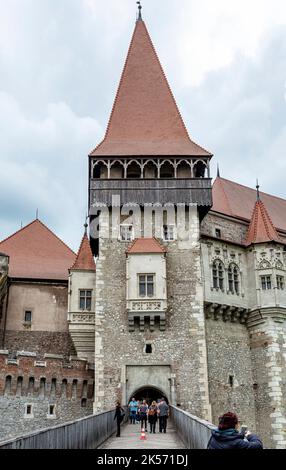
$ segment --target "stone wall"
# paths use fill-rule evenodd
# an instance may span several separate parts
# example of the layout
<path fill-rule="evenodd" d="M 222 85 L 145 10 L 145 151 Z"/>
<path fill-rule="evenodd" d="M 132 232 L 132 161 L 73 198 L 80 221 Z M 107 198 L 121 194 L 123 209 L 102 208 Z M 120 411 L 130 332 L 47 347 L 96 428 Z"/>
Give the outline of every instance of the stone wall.
<path fill-rule="evenodd" d="M 217 214 L 211 211 L 207 215 L 202 222 L 201 227 L 201 233 L 215 237 L 215 229 L 219 229 L 221 232 L 221 238 L 224 240 L 228 240 L 240 244 L 244 241 L 246 237 L 249 224 L 247 222 L 235 220 L 221 214 Z"/>
<path fill-rule="evenodd" d="M 7 315 L 7 322 L 6 329 L 12 331 L 40 331 L 63 332 L 68 332 L 67 316 L 68 294 L 68 287 L 67 283 L 56 284 L 50 283 L 43 283 L 31 281 L 27 282 L 12 282 L 9 289 L 9 301 Z M 32 321 L 30 325 L 25 324 L 24 317 L 25 310 L 32 311 Z"/>
<path fill-rule="evenodd" d="M 165 332 L 157 328 L 152 333 L 147 324 L 144 333 L 137 329 L 133 332 L 128 332 L 128 320 L 126 308 L 126 251 L 128 244 L 110 239 L 100 239 L 100 248 L 96 276 L 96 317 L 95 360 L 96 365 L 95 378 L 95 410 L 108 409 L 117 397 L 125 403 L 128 398 L 126 394 L 126 369 L 128 365 L 139 366 L 162 365 L 170 367 L 169 390 L 161 390 L 169 396 L 172 390 L 173 399 L 185 409 L 198 416 L 210 418 L 209 408 L 203 300 L 203 288 L 201 276 L 200 247 L 198 242 L 190 246 L 186 244 L 182 247 L 179 242 L 166 243 L 167 249 L 167 315 Z M 152 344 L 152 354 L 144 354 L 144 346 L 147 341 Z M 196 218 L 193 225 L 193 229 L 198 236 L 198 222 Z M 157 383 L 144 384 L 156 387 Z"/>
<path fill-rule="evenodd" d="M 67 357 L 71 355 L 77 355 L 71 338 L 69 333 L 40 331 L 12 331 L 8 330 L 5 333 L 3 348 L 16 352 L 17 351 L 31 351 L 37 353 L 38 357 L 43 357 L 45 353 L 61 354 Z"/>
<path fill-rule="evenodd" d="M 94 371 L 87 368 L 87 362 L 74 359 L 67 362 L 61 357 L 57 357 L 46 354 L 45 358 L 39 357 L 31 352 L 19 353 L 13 360 L 7 351 L 0 351 L 0 413 L 1 417 L 0 440 L 6 440 L 10 438 L 22 435 L 28 432 L 70 421 L 88 415 L 92 414 L 92 409 L 94 385 Z M 53 415 L 50 414 L 50 405 L 54 406 Z M 27 412 L 27 406 L 31 406 L 30 413 Z"/>
<path fill-rule="evenodd" d="M 241 422 L 248 425 L 249 429 L 256 431 L 256 424 L 254 394 L 253 384 L 254 384 L 248 331 L 245 325 L 228 321 L 208 319 L 206 322 L 207 342 L 208 361 L 210 400 L 212 408 L 212 423 L 218 423 L 218 417 L 228 411 L 237 413 Z"/>

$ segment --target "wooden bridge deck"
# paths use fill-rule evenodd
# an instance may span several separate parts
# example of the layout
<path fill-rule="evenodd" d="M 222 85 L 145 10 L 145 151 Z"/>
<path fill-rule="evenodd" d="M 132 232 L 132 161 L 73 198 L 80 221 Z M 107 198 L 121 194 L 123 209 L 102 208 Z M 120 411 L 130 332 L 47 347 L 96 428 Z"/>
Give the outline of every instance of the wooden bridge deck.
<path fill-rule="evenodd" d="M 146 440 L 140 440 L 141 432 L 141 428 L 139 424 L 129 424 L 121 426 L 121 437 L 115 437 L 115 434 L 103 444 L 99 449 L 174 449 L 184 449 L 185 447 L 181 440 L 180 440 L 172 423 L 168 421 L 168 426 L 166 434 L 164 433 L 160 433 L 157 429 L 155 434 L 146 432 Z"/>

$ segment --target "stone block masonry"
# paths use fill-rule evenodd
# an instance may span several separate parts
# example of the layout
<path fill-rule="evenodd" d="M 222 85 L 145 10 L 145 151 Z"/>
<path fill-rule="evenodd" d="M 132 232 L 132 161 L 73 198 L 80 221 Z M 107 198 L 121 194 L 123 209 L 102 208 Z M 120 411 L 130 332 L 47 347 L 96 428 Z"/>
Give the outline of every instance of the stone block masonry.
<path fill-rule="evenodd" d="M 8 351 L 0 351 L 0 413 L 1 419 L 0 440 L 6 440 L 33 431 L 69 421 L 92 414 L 92 407 L 94 396 L 94 370 L 88 368 L 87 362 L 73 357 L 68 361 L 61 356 L 49 354 L 39 357 L 34 353 L 22 351 L 12 358 Z"/>

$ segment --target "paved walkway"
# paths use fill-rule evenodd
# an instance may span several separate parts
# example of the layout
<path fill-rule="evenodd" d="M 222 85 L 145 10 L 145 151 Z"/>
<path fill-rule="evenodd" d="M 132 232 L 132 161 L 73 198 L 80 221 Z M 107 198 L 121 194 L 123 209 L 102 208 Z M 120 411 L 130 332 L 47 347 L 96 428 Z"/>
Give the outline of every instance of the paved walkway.
<path fill-rule="evenodd" d="M 137 424 L 133 425 L 129 424 L 121 427 L 121 437 L 118 438 L 114 435 L 103 444 L 99 449 L 184 449 L 185 447 L 179 438 L 174 427 L 173 427 L 171 422 L 168 421 L 168 426 L 166 434 L 157 432 L 155 434 L 146 432 L 146 440 L 140 440 L 141 432 L 140 426 Z"/>

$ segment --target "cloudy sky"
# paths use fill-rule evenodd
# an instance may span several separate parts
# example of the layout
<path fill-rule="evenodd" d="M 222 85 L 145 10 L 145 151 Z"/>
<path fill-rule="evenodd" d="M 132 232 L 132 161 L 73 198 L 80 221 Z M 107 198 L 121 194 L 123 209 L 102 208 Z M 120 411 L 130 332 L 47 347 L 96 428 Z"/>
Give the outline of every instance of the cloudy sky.
<path fill-rule="evenodd" d="M 0 240 L 34 219 L 38 207 L 40 219 L 76 251 L 82 236 L 87 197 L 87 155 L 103 137 L 133 30 L 136 13 L 136 1 L 131 0 L 0 0 Z M 262 190 L 286 198 L 286 0 L 142 0 L 144 18 L 191 136 L 196 141 L 215 154 L 212 171 L 214 177 L 218 161 L 222 176 L 250 186 L 255 186 L 256 176 L 260 181 Z"/>

